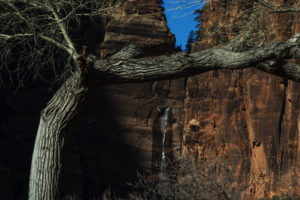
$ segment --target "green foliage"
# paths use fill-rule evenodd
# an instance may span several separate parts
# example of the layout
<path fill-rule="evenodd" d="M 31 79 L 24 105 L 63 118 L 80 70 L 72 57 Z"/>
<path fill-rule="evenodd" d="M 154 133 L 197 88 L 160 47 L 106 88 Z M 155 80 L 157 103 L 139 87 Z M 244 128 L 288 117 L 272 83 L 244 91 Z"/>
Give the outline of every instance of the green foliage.
<path fill-rule="evenodd" d="M 202 10 L 198 9 L 194 11 L 194 13 L 196 16 L 194 20 L 197 22 L 199 23 L 195 26 L 199 28 L 200 28 L 201 24 L 201 16 Z"/>
<path fill-rule="evenodd" d="M 196 36 L 196 40 L 200 40 L 202 39 L 201 28 L 201 14 L 202 10 L 198 9 L 194 11 L 194 13 L 196 16 L 194 20 L 197 22 L 196 29 L 197 27 Z"/>
<path fill-rule="evenodd" d="M 177 52 L 182 52 L 182 45 L 178 45 L 177 47 L 176 45 L 174 51 Z"/>
<path fill-rule="evenodd" d="M 192 52 L 191 51 L 192 43 L 196 41 L 196 35 L 194 31 L 192 30 L 189 35 L 188 38 L 187 43 L 185 47 L 185 51 L 188 53 Z"/>
<path fill-rule="evenodd" d="M 158 0 L 158 2 L 161 6 L 162 5 L 164 4 L 163 0 Z"/>

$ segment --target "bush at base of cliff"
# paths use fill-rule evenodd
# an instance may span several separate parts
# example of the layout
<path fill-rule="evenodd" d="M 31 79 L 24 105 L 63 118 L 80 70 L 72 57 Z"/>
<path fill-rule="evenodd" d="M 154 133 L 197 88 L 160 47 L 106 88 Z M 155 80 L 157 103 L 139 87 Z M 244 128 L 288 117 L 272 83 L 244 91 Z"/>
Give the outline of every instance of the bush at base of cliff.
<path fill-rule="evenodd" d="M 225 166 L 216 162 L 199 162 L 195 163 L 189 159 L 185 158 L 174 161 L 168 161 L 166 166 L 163 170 L 162 168 L 159 177 L 153 179 L 153 176 L 145 175 L 138 173 L 138 181 L 132 184 L 134 192 L 129 195 L 129 199 L 134 200 L 150 200 L 154 199 L 169 200 L 181 200 L 218 199 L 223 200 L 236 199 L 240 199 L 241 193 L 242 192 L 241 188 L 237 189 L 238 188 L 234 181 L 232 171 Z"/>
<path fill-rule="evenodd" d="M 137 172 L 137 181 L 128 185 L 132 186 L 132 189 L 127 198 L 120 198 L 123 200 L 127 199 L 132 200 L 153 200 L 157 199 L 164 200 L 209 200 L 213 199 L 224 200 L 238 200 L 246 198 L 242 194 L 250 185 L 243 185 L 239 184 L 238 177 L 236 170 L 228 168 L 227 165 L 216 160 L 212 161 L 199 161 L 195 162 L 188 158 L 184 158 L 177 160 L 168 160 L 161 166 L 156 167 L 162 171 L 158 173 Z M 112 194 L 108 189 L 102 197 L 103 200 L 118 200 L 117 196 Z M 260 199 L 263 200 L 300 200 L 289 197 L 290 196 L 280 197 L 275 196 L 270 199 Z"/>

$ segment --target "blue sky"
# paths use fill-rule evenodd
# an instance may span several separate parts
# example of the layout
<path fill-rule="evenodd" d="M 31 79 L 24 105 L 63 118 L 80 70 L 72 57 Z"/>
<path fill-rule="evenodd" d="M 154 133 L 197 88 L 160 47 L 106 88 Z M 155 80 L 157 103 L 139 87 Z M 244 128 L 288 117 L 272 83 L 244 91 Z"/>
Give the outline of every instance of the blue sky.
<path fill-rule="evenodd" d="M 194 20 L 195 16 L 193 11 L 196 9 L 199 9 L 203 7 L 204 3 L 198 0 L 163 0 L 165 9 L 165 14 L 167 18 L 168 26 L 169 26 L 172 33 L 175 34 L 176 40 L 176 45 L 182 45 L 182 49 L 185 49 L 186 42 L 189 34 L 191 30 L 196 30 L 195 25 L 196 27 L 196 23 Z"/>

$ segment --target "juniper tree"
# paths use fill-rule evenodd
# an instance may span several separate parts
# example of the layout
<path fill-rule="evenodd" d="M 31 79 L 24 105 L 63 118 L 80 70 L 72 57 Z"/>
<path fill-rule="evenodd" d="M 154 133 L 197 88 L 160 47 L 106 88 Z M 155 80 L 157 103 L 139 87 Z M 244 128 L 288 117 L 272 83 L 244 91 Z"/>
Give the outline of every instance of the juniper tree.
<path fill-rule="evenodd" d="M 188 53 L 192 52 L 191 51 L 192 43 L 194 43 L 196 40 L 196 36 L 194 31 L 192 31 L 194 30 L 190 31 L 188 38 L 187 43 L 185 47 L 185 51 Z"/>

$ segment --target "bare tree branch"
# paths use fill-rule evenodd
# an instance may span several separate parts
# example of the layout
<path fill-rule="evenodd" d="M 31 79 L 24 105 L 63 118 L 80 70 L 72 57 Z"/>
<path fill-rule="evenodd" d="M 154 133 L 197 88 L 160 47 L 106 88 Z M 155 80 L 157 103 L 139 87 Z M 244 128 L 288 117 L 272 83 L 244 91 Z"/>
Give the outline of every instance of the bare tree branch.
<path fill-rule="evenodd" d="M 45 36 L 41 34 L 38 35 L 38 36 L 43 39 L 53 44 L 59 48 L 66 51 L 71 56 L 76 55 L 78 54 L 75 54 L 73 49 L 68 47 L 63 44 L 62 44 L 55 40 L 49 37 Z"/>
<path fill-rule="evenodd" d="M 300 58 L 300 53 L 299 34 L 298 34 L 287 42 L 275 42 L 259 47 L 253 47 L 247 51 L 239 52 L 234 51 L 226 46 L 195 52 L 190 54 L 180 53 L 168 57 L 134 59 L 120 59 L 115 55 L 114 57 L 103 60 L 97 60 L 95 63 L 95 68 L 99 71 L 101 78 L 105 79 L 109 82 L 135 82 L 162 79 L 167 79 L 184 76 L 197 74 L 208 71 L 220 69 L 239 69 L 249 67 L 256 67 L 267 72 L 286 77 L 298 81 L 300 80 L 299 72 L 300 68 L 296 64 L 284 63 L 284 59 Z"/>
<path fill-rule="evenodd" d="M 271 10 L 270 13 L 287 13 L 300 12 L 300 9 L 294 7 L 283 5 L 285 4 L 278 5 L 274 5 L 268 1 L 258 0 L 256 1 L 261 4 L 263 6 Z"/>
<path fill-rule="evenodd" d="M 53 14 L 55 21 L 57 24 L 67 44 L 71 50 L 71 55 L 75 56 L 75 58 L 77 57 L 78 53 L 77 53 L 74 45 L 70 37 L 65 28 L 61 18 L 60 18 L 55 10 L 51 4 L 48 0 L 45 0 L 47 6 L 52 14 Z M 72 13 L 72 11 L 68 14 L 68 15 Z M 69 50 L 68 53 L 70 52 Z"/>
<path fill-rule="evenodd" d="M 121 4 L 122 0 L 116 0 L 110 1 L 109 7 L 107 1 L 87 0 L 80 0 L 64 1 L 56 0 L 51 1 L 29 0 L 0 0 L 0 44 L 1 48 L 0 53 L 1 62 L 0 65 L 0 84 L 0 88 L 4 84 L 10 84 L 17 85 L 17 88 L 23 87 L 25 79 L 29 77 L 42 79 L 53 84 L 61 80 L 64 80 L 77 69 L 77 60 L 82 47 L 75 43 L 75 41 L 79 39 L 72 36 L 78 36 L 80 24 L 84 18 L 85 22 L 89 17 L 96 16 L 102 12 L 114 9 Z M 47 73 L 47 77 L 43 76 Z"/>
<path fill-rule="evenodd" d="M 0 39 L 4 39 L 7 40 L 15 38 L 27 37 L 32 36 L 34 35 L 31 33 L 25 33 L 23 34 L 16 34 L 12 35 L 4 34 L 0 34 Z"/>
<path fill-rule="evenodd" d="M 172 3 L 177 6 L 174 7 L 172 8 L 167 9 L 171 11 L 177 10 L 180 10 L 188 8 L 191 6 L 196 5 L 200 5 L 198 4 L 204 3 L 204 0 L 195 0 L 190 2 L 174 1 L 170 1 L 170 3 Z M 180 4 L 182 5 L 177 5 Z"/>

